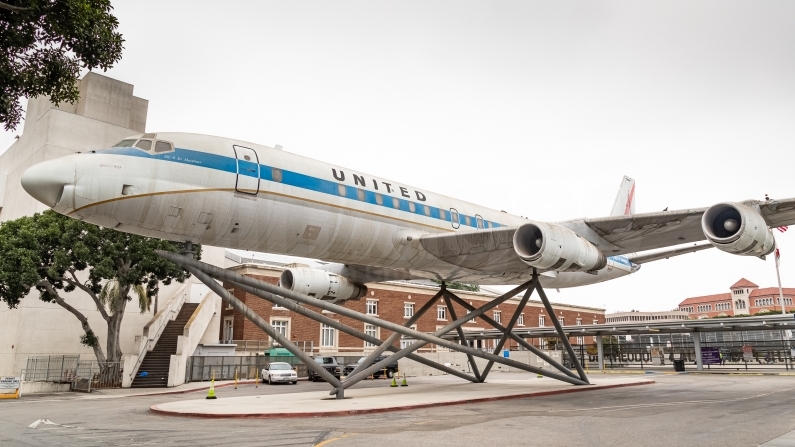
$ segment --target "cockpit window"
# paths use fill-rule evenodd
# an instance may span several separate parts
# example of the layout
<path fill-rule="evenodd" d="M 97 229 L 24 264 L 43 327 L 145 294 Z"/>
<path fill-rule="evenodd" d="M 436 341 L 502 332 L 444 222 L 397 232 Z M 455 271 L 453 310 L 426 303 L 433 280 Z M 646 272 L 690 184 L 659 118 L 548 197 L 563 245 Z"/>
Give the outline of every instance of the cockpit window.
<path fill-rule="evenodd" d="M 136 140 L 134 139 L 125 139 L 114 145 L 113 147 L 131 147 L 135 144 Z"/>
<path fill-rule="evenodd" d="M 134 146 L 145 151 L 149 151 L 151 149 L 152 145 L 152 141 L 150 140 L 143 140 L 143 139 L 138 141 Z"/>
<path fill-rule="evenodd" d="M 160 153 L 169 152 L 173 149 L 171 143 L 163 141 L 157 141 L 155 145 L 155 153 Z"/>

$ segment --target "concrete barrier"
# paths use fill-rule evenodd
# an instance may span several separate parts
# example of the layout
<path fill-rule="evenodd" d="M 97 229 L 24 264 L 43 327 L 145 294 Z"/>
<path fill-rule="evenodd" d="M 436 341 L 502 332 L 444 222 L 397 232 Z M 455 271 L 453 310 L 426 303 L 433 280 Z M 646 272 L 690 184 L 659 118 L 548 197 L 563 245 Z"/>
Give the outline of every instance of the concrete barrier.
<path fill-rule="evenodd" d="M 457 352 L 437 352 L 433 353 L 423 353 L 417 354 L 423 357 L 441 364 L 449 364 L 449 366 L 464 372 L 470 372 L 472 371 L 465 354 Z M 399 361 L 400 372 L 410 376 L 429 376 L 446 374 L 436 369 L 405 358 L 404 358 Z M 534 354 L 529 351 L 509 351 L 509 358 L 516 361 L 548 371 L 557 371 L 557 370 Z M 521 370 L 504 365 L 494 364 L 491 371 L 497 371 L 514 372 Z M 556 361 L 561 362 L 561 351 L 542 351 Z M 480 371 L 484 369 L 488 361 L 484 359 L 475 358 L 475 361 Z"/>
<path fill-rule="evenodd" d="M 22 382 L 20 388 L 20 395 L 33 394 L 42 394 L 62 392 L 66 392 L 70 391 L 71 384 L 67 383 L 39 382 Z"/>

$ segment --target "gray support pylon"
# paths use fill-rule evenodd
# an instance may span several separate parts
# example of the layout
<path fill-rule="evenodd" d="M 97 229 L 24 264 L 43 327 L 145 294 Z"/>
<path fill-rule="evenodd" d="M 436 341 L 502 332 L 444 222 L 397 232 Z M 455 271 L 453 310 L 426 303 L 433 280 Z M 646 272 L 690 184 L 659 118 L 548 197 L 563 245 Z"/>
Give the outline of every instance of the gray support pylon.
<path fill-rule="evenodd" d="M 598 368 L 600 371 L 604 371 L 604 350 L 602 336 L 597 334 L 596 338 L 597 346 L 597 352 Z"/>
<path fill-rule="evenodd" d="M 445 292 L 446 292 L 446 288 L 443 282 L 442 290 L 444 297 L 445 302 L 452 319 L 457 321 L 457 316 L 452 302 Z M 467 358 L 470 364 L 473 373 L 480 383 L 485 379 L 482 378 L 477 365 L 474 358 L 471 354 L 467 354 Z M 460 325 L 456 327 L 456 328 L 460 341 L 464 344 L 468 346 L 467 340 L 462 326 Z"/>
<path fill-rule="evenodd" d="M 692 332 L 692 336 L 694 344 L 694 353 L 696 362 L 697 370 L 699 371 L 703 371 L 703 364 L 700 334 L 699 332 Z"/>
<path fill-rule="evenodd" d="M 185 266 L 187 270 L 211 289 L 215 293 L 219 295 L 224 301 L 266 333 L 315 372 L 329 383 L 336 387 L 341 389 L 341 382 L 324 368 L 318 364 L 309 356 L 294 345 L 284 336 L 242 302 L 231 294 L 208 275 L 193 267 Z M 337 398 L 342 398 L 339 393 Z"/>
<path fill-rule="evenodd" d="M 388 358 L 384 359 L 365 369 L 360 374 L 350 376 L 343 384 L 345 388 L 349 387 L 368 376 L 372 373 L 381 369 L 391 362 L 398 360 L 424 346 L 429 342 L 426 341 L 417 341 L 402 349 Z M 436 331 L 433 336 L 440 337 L 446 334 L 452 330 L 461 326 L 471 319 L 480 315 L 490 309 L 513 297 L 513 295 L 505 294 L 488 303 L 465 317 L 456 319 L 451 323 Z M 462 345 L 455 343 L 457 347 Z M 452 350 L 460 350 L 456 348 Z"/>
<path fill-rule="evenodd" d="M 495 361 L 497 363 L 540 374 L 559 380 L 577 385 L 588 384 L 582 380 L 549 372 L 509 359 L 500 357 L 461 345 L 455 342 L 422 332 L 410 329 L 397 324 L 370 316 L 333 304 L 279 287 L 269 283 L 239 274 L 171 252 L 162 250 L 155 250 L 158 255 L 185 267 L 189 266 L 198 269 L 217 279 L 232 281 L 283 296 L 297 302 L 315 307 L 394 331 L 429 343 L 433 343 L 452 350 L 472 354 L 477 357 Z M 467 316 L 467 320 L 477 316 L 499 304 L 492 301 Z M 534 280 L 530 280 L 509 292 L 511 296 L 526 289 Z"/>
<path fill-rule="evenodd" d="M 545 353 L 511 331 L 509 334 L 512 339 L 552 366 L 570 377 L 579 379 L 580 378 L 569 369 L 550 357 Z M 489 317 L 485 315 L 480 317 L 487 323 L 504 333 L 507 333 L 506 328 Z M 448 291 L 449 298 L 471 311 L 474 307 L 470 305 L 464 300 Z"/>
<path fill-rule="evenodd" d="M 297 313 L 324 324 L 369 343 L 376 345 L 382 342 L 378 338 L 370 336 L 319 313 L 313 311 L 292 301 L 273 294 L 231 281 L 228 282 L 240 288 L 248 293 Z M 410 354 L 407 358 L 422 364 L 460 378 L 477 383 L 477 379 L 465 373 L 430 360 L 415 354 Z M 388 344 L 387 350 L 394 352 L 398 352 L 399 348 Z"/>
<path fill-rule="evenodd" d="M 567 335 L 564 331 L 545 293 L 538 280 L 538 274 L 536 269 L 534 268 L 533 273 L 533 277 L 536 281 L 535 286 L 548 314 L 550 315 L 557 332 L 562 341 L 567 352 L 571 363 L 575 366 L 578 372 L 580 379 L 587 384 L 590 384 L 584 371 L 572 348 Z"/>
<path fill-rule="evenodd" d="M 355 376 L 360 371 L 373 363 L 373 360 L 383 353 L 387 348 L 400 338 L 401 334 L 397 333 L 393 333 L 371 353 L 358 365 L 350 375 L 351 376 Z M 431 298 L 403 325 L 406 327 L 411 327 L 434 303 L 443 293 L 444 287 Z"/>
<path fill-rule="evenodd" d="M 526 290 L 524 295 L 507 326 L 494 350 L 494 354 L 498 355 L 504 346 L 518 319 L 533 291 L 533 287 L 531 287 Z M 493 365 L 493 362 L 489 361 L 486 366 L 480 378 L 484 382 Z"/>

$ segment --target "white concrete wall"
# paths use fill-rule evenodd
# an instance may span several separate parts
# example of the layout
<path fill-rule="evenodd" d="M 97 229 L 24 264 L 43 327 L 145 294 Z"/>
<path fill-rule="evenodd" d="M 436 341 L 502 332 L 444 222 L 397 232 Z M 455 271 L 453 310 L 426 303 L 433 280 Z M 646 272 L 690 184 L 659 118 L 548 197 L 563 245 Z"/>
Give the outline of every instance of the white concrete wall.
<path fill-rule="evenodd" d="M 466 354 L 457 352 L 438 352 L 434 353 L 424 353 L 418 354 L 422 357 L 458 370 L 464 372 L 471 373 L 471 371 Z M 400 373 L 404 373 L 408 376 L 424 376 L 441 375 L 446 373 L 409 359 L 404 358 L 398 361 Z M 548 371 L 557 371 L 557 370 L 534 354 L 529 351 L 510 351 L 509 359 Z M 492 373 L 497 372 L 508 372 L 523 371 L 519 369 L 495 363 L 492 368 Z M 556 361 L 561 362 L 561 351 L 542 351 Z M 477 357 L 475 360 L 480 371 L 483 371 L 488 361 Z"/>
<path fill-rule="evenodd" d="M 56 107 L 45 97 L 29 99 L 23 133 L 20 139 L 0 156 L 0 175 L 6 179 L 0 190 L 0 222 L 44 211 L 47 207 L 29 196 L 21 187 L 20 180 L 23 171 L 36 163 L 76 152 L 107 147 L 130 135 L 144 132 L 149 101 L 133 96 L 133 85 L 90 72 L 80 83 L 81 99 L 75 104 L 62 104 Z M 0 304 L 0 375 L 18 374 L 24 366 L 28 355 L 77 354 L 86 359 L 94 358 L 92 350 L 79 344 L 79 338 L 83 332 L 77 319 L 59 306 L 40 301 L 35 290 L 15 310 Z M 140 314 L 135 303 L 130 303 L 122 325 L 121 348 L 124 353 L 131 353 L 134 349 L 135 336 L 140 335 L 143 327 L 152 317 L 152 312 Z M 68 302 L 85 314 L 104 346 L 106 338 L 106 326 L 90 298 L 78 291 L 65 295 Z M 212 322 L 202 341 L 218 342 L 220 328 L 220 299 Z M 224 249 L 204 246 L 204 260 L 217 265 L 224 265 Z M 162 287 L 159 296 L 160 306 L 164 306 L 182 284 L 174 283 L 167 287 Z"/>
<path fill-rule="evenodd" d="M 45 394 L 61 392 L 68 392 L 71 388 L 71 384 L 67 383 L 39 382 L 22 382 L 20 389 L 20 397 L 24 396 L 28 394 Z"/>

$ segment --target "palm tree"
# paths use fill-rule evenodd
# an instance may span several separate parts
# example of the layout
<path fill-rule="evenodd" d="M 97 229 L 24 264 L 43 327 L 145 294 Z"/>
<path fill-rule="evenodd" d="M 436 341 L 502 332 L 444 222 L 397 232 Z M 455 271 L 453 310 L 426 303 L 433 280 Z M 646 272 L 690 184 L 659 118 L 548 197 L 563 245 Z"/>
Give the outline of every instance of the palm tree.
<path fill-rule="evenodd" d="M 100 304 L 106 307 L 108 311 L 111 315 L 115 315 L 120 308 L 119 304 L 124 300 L 131 301 L 129 294 L 130 290 L 137 296 L 139 308 L 142 314 L 150 309 L 151 305 L 151 300 L 142 284 L 134 284 L 122 286 L 118 280 L 114 279 L 106 282 L 97 297 Z M 110 364 L 100 365 L 100 374 L 102 382 L 107 384 L 114 383 L 121 380 L 121 369 L 119 364 Z M 116 358 L 122 358 L 122 353 L 117 344 L 116 350 L 117 354 Z"/>
<path fill-rule="evenodd" d="M 108 310 L 112 313 L 116 312 L 119 299 L 123 289 L 127 289 L 127 291 L 132 291 L 138 298 L 140 312 L 143 313 L 151 309 L 151 300 L 147 295 L 146 290 L 142 284 L 137 284 L 129 285 L 125 287 L 121 287 L 118 280 L 114 279 L 106 282 L 98 296 L 100 303 L 108 307 Z M 124 299 L 130 300 L 130 296 L 125 296 Z"/>

